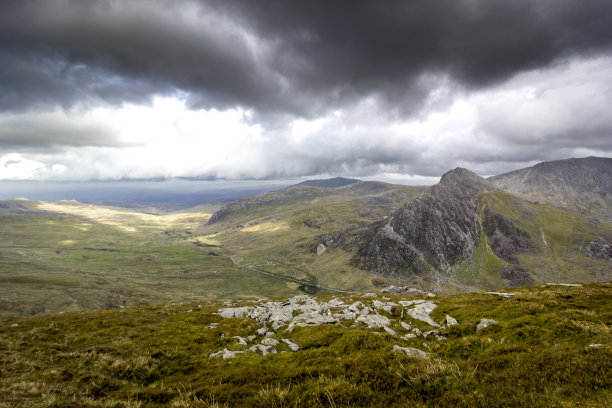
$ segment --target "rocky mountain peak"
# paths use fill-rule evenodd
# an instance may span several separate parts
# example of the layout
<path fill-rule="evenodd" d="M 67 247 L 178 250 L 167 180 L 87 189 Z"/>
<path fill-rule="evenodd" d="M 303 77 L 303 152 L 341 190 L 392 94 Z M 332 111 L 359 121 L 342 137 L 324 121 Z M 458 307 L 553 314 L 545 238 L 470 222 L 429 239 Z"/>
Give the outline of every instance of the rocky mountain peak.
<path fill-rule="evenodd" d="M 483 190 L 490 189 L 491 187 L 489 183 L 483 178 L 465 168 L 458 167 L 443 174 L 439 183 L 440 185 L 455 186 L 472 189 Z"/>
<path fill-rule="evenodd" d="M 492 188 L 485 179 L 464 168 L 457 168 L 444 174 L 439 183 L 432 187 L 430 194 L 406 204 L 386 219 L 374 225 L 362 233 L 356 260 L 361 266 L 376 273 L 389 274 L 412 274 L 423 275 L 430 271 L 443 271 L 462 259 L 471 257 L 472 251 L 480 236 L 480 221 L 477 214 L 479 192 Z"/>

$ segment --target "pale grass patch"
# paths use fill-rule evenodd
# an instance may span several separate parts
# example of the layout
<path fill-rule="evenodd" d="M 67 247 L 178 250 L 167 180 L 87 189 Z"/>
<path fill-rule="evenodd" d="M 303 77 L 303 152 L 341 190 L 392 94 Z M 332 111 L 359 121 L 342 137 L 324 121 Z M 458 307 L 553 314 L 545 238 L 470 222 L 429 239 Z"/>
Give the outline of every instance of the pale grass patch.
<path fill-rule="evenodd" d="M 259 390 L 255 398 L 264 405 L 272 407 L 278 407 L 283 406 L 287 401 L 290 391 L 290 386 L 286 387 L 281 387 L 280 383 L 276 383 L 274 386 L 270 386 L 270 384 L 267 384 Z"/>
<path fill-rule="evenodd" d="M 215 396 L 211 395 L 209 398 L 205 399 L 198 397 L 191 387 L 188 389 L 183 386 L 176 389 L 178 390 L 179 396 L 173 399 L 169 406 L 172 408 L 216 408 L 227 407 L 227 404 L 220 405 L 218 401 L 215 400 Z"/>
<path fill-rule="evenodd" d="M 418 363 L 408 369 L 404 365 L 400 363 L 400 369 L 395 374 L 407 382 L 418 382 L 424 379 L 429 381 L 434 377 L 444 376 L 448 378 L 457 379 L 464 375 L 456 363 L 437 358 L 435 359 L 427 360 Z"/>
<path fill-rule="evenodd" d="M 610 335 L 612 331 L 611 327 L 602 322 L 596 323 L 585 321 L 569 319 L 564 322 L 570 327 L 579 329 L 587 333 L 594 334 L 599 334 Z"/>

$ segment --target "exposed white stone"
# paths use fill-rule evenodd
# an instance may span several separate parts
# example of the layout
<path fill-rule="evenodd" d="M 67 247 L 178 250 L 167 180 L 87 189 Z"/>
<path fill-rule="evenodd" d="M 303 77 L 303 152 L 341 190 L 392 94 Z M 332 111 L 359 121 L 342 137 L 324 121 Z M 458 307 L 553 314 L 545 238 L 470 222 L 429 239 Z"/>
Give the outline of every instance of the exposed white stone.
<path fill-rule="evenodd" d="M 505 298 L 509 298 L 517 295 L 514 293 L 495 292 L 485 292 L 485 294 L 497 295 L 498 296 Z"/>
<path fill-rule="evenodd" d="M 248 344 L 245 338 L 244 338 L 240 336 L 233 336 L 233 338 L 237 339 L 239 343 L 239 344 L 243 345 L 247 345 Z"/>
<path fill-rule="evenodd" d="M 476 331 L 478 331 L 490 325 L 498 324 L 498 322 L 494 320 L 490 319 L 484 319 L 484 318 L 480 320 L 476 327 Z"/>
<path fill-rule="evenodd" d="M 322 315 L 316 312 L 308 312 L 296 316 L 293 320 L 289 325 L 287 330 L 290 332 L 296 326 L 302 327 L 313 326 L 324 324 L 333 324 L 338 322 L 338 320 L 332 316 Z"/>
<path fill-rule="evenodd" d="M 249 350 L 265 356 L 269 354 L 275 354 L 277 353 L 276 349 L 272 346 L 265 345 L 261 344 L 257 344 L 257 345 L 252 346 Z"/>
<path fill-rule="evenodd" d="M 446 315 L 446 325 L 449 326 L 458 325 L 458 324 L 457 320 L 449 315 Z"/>
<path fill-rule="evenodd" d="M 232 351 L 225 348 L 223 350 L 213 353 L 209 354 L 209 358 L 221 357 L 224 359 L 234 358 L 237 354 L 241 354 L 245 352 L 243 351 Z"/>
<path fill-rule="evenodd" d="M 325 245 L 321 243 L 319 243 L 316 249 L 316 252 L 318 256 L 323 254 L 326 250 L 327 249 Z"/>
<path fill-rule="evenodd" d="M 401 347 L 397 345 L 394 345 L 392 350 L 393 352 L 402 353 L 408 356 L 412 356 L 413 357 L 426 359 L 428 354 L 423 351 L 418 349 L 406 347 Z"/>
<path fill-rule="evenodd" d="M 269 337 L 262 339 L 260 343 L 264 345 L 271 346 L 276 346 L 279 342 L 279 341 L 273 338 Z"/>
<path fill-rule="evenodd" d="M 242 317 L 250 313 L 253 309 L 253 307 L 247 306 L 248 307 L 229 308 L 225 308 L 219 309 L 219 315 L 223 318 L 237 318 Z"/>
<path fill-rule="evenodd" d="M 411 325 L 408 323 L 401 321 L 400 320 L 400 325 L 406 330 L 411 330 Z"/>
<path fill-rule="evenodd" d="M 564 283 L 546 283 L 547 286 L 557 286 L 574 287 L 581 287 L 584 285 L 580 284 Z"/>
<path fill-rule="evenodd" d="M 430 317 L 430 313 L 438 306 L 431 301 L 424 301 L 424 302 L 417 304 L 412 308 L 407 310 L 408 315 L 414 319 L 423 321 L 435 327 L 441 327 L 441 325 L 436 322 Z"/>
<path fill-rule="evenodd" d="M 293 352 L 297 351 L 300 349 L 299 345 L 293 342 L 288 339 L 282 339 L 282 341 L 286 343 Z"/>
<path fill-rule="evenodd" d="M 590 344 L 585 348 L 598 348 L 603 346 L 603 344 L 597 343 L 595 344 Z"/>
<path fill-rule="evenodd" d="M 355 321 L 367 325 L 368 328 L 379 327 L 384 327 L 390 325 L 390 320 L 385 316 L 378 315 L 374 314 L 370 314 L 368 315 L 363 315 L 358 317 Z"/>
<path fill-rule="evenodd" d="M 388 313 L 392 313 L 392 308 L 398 306 L 396 303 L 390 302 L 382 302 L 378 300 L 374 300 L 373 303 L 373 308 L 379 310 L 383 310 Z"/>
<path fill-rule="evenodd" d="M 393 336 L 396 336 L 397 334 L 394 330 L 386 326 L 383 326 L 384 330 L 388 333 Z"/>

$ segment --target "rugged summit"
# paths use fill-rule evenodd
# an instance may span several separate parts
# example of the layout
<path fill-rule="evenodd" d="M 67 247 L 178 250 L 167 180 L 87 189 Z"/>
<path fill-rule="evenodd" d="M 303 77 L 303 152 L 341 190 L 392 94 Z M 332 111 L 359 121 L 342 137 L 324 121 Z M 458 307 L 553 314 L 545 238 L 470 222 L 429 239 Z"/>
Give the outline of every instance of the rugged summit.
<path fill-rule="evenodd" d="M 471 257 L 473 249 L 480 236 L 481 226 L 477 212 L 479 193 L 492 188 L 486 180 L 466 169 L 457 168 L 443 175 L 439 183 L 433 186 L 429 194 L 406 204 L 386 219 L 374 224 L 360 233 L 358 248 L 355 260 L 360 266 L 375 273 L 388 274 L 423 274 L 432 270 L 442 271 L 462 259 Z"/>
<path fill-rule="evenodd" d="M 564 208 L 586 210 L 590 210 L 612 219 L 610 212 L 612 206 L 612 158 L 586 157 L 588 158 L 574 158 L 540 163 L 533 166 L 489 178 L 488 181 L 497 188 L 533 201 L 543 201 Z"/>

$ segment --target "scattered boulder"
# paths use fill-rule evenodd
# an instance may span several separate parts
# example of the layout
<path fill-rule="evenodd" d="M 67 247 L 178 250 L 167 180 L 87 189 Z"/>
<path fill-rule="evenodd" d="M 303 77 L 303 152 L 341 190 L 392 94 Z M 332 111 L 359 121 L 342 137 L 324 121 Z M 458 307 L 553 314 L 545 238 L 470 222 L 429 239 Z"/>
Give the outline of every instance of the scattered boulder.
<path fill-rule="evenodd" d="M 587 349 L 592 348 L 598 348 L 603 346 L 603 344 L 597 343 L 595 344 L 590 344 L 586 347 Z"/>
<path fill-rule="evenodd" d="M 484 318 L 480 320 L 476 327 L 476 331 L 479 331 L 490 325 L 494 325 L 499 323 L 498 322 L 494 320 L 490 319 L 484 319 Z"/>
<path fill-rule="evenodd" d="M 574 287 L 580 287 L 584 286 L 582 284 L 564 283 L 546 283 L 546 286 L 557 286 Z"/>
<path fill-rule="evenodd" d="M 276 349 L 272 346 L 262 344 L 259 344 L 252 346 L 249 350 L 265 356 L 269 354 L 275 354 L 277 353 Z"/>
<path fill-rule="evenodd" d="M 288 339 L 282 339 L 282 341 L 286 343 L 293 352 L 297 351 L 300 349 L 299 345 L 293 342 Z"/>
<path fill-rule="evenodd" d="M 385 312 L 390 313 L 392 312 L 392 308 L 397 306 L 399 305 L 393 302 L 382 302 L 378 300 L 373 300 L 373 305 L 374 309 L 380 310 L 384 310 Z"/>
<path fill-rule="evenodd" d="M 239 344 L 243 345 L 247 345 L 248 344 L 246 340 L 243 337 L 239 336 L 233 336 L 233 338 L 237 339 L 239 343 Z"/>
<path fill-rule="evenodd" d="M 423 337 L 426 339 L 431 336 L 435 338 L 437 340 L 446 340 L 447 338 L 441 334 L 438 330 L 432 330 L 423 333 Z"/>
<path fill-rule="evenodd" d="M 398 353 L 402 353 L 408 356 L 425 359 L 428 358 L 427 353 L 426 353 L 421 350 L 413 348 L 405 347 L 401 347 L 397 345 L 394 345 L 392 351 Z"/>
<path fill-rule="evenodd" d="M 397 334 L 394 330 L 386 326 L 383 326 L 384 330 L 388 333 L 393 336 L 396 336 Z"/>
<path fill-rule="evenodd" d="M 355 321 L 365 324 L 369 328 L 382 327 L 389 326 L 391 322 L 387 317 L 379 315 L 373 314 L 363 315 L 358 317 Z"/>
<path fill-rule="evenodd" d="M 381 293 L 396 295 L 403 295 L 426 294 L 429 293 L 418 289 L 406 286 L 397 286 L 391 285 L 380 290 Z"/>
<path fill-rule="evenodd" d="M 319 256 L 323 254 L 326 250 L 327 249 L 325 245 L 323 243 L 319 243 L 316 249 L 316 253 L 318 257 Z"/>
<path fill-rule="evenodd" d="M 430 314 L 437 306 L 436 304 L 430 301 L 424 301 L 407 310 L 408 315 L 414 319 L 423 321 L 435 327 L 441 327 L 441 325 L 434 321 L 430 316 Z"/>
<path fill-rule="evenodd" d="M 517 295 L 514 293 L 495 292 L 485 292 L 485 294 L 497 295 L 498 296 L 505 298 L 509 298 Z"/>
<path fill-rule="evenodd" d="M 245 352 L 243 351 L 232 351 L 225 348 L 223 350 L 213 353 L 209 354 L 209 358 L 221 357 L 225 359 L 233 358 L 237 356 L 237 354 L 241 354 Z"/>
<path fill-rule="evenodd" d="M 449 315 L 446 315 L 446 323 L 447 327 L 453 326 L 454 325 L 458 325 L 458 324 L 457 320 Z"/>
<path fill-rule="evenodd" d="M 219 315 L 223 318 L 238 318 L 250 314 L 253 309 L 253 307 L 247 306 L 248 307 L 229 308 L 225 308 L 219 309 Z"/>
<path fill-rule="evenodd" d="M 303 327 L 320 325 L 323 324 L 334 324 L 338 322 L 338 320 L 332 316 L 322 315 L 316 312 L 308 312 L 296 316 L 290 324 L 287 330 L 290 332 L 295 326 Z"/>
<path fill-rule="evenodd" d="M 268 337 L 264 339 L 259 343 L 268 346 L 274 346 L 278 345 L 279 341 L 273 338 L 269 337 Z"/>
<path fill-rule="evenodd" d="M 400 324 L 404 329 L 408 331 L 411 330 L 411 325 L 408 323 L 401 321 Z"/>

